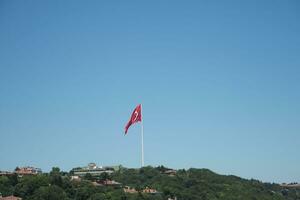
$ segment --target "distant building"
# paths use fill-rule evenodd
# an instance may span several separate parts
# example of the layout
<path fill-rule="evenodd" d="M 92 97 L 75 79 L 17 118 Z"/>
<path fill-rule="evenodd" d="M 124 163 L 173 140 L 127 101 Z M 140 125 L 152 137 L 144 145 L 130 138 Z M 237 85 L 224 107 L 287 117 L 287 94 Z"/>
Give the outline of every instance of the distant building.
<path fill-rule="evenodd" d="M 0 176 L 7 176 L 15 174 L 13 172 L 5 171 L 0 171 Z"/>
<path fill-rule="evenodd" d="M 13 196 L 12 194 L 12 196 L 2 197 L 1 193 L 0 196 L 0 200 L 22 200 L 22 198 Z"/>
<path fill-rule="evenodd" d="M 71 174 L 72 172 L 74 176 L 84 177 L 86 174 L 90 174 L 95 177 L 95 176 L 99 176 L 103 173 L 107 173 L 110 174 L 114 172 L 114 171 L 118 169 L 118 166 L 105 166 L 107 167 L 98 166 L 94 163 L 89 163 L 88 166 L 84 167 L 80 167 L 74 168 L 71 170 Z"/>
<path fill-rule="evenodd" d="M 141 191 L 144 193 L 152 194 L 156 194 L 159 192 L 157 190 L 150 188 L 147 187 Z"/>
<path fill-rule="evenodd" d="M 81 181 L 81 178 L 79 176 L 71 176 L 71 181 L 79 181 L 77 182 Z"/>
<path fill-rule="evenodd" d="M 31 167 L 27 166 L 29 167 L 17 167 L 14 172 L 15 173 L 21 176 L 26 175 L 36 175 L 42 173 L 42 170 L 39 168 Z"/>
<path fill-rule="evenodd" d="M 177 172 L 177 171 L 173 169 L 170 169 L 163 172 L 163 174 L 165 174 L 169 176 L 175 176 Z"/>
<path fill-rule="evenodd" d="M 281 187 L 290 188 L 300 188 L 300 184 L 296 182 L 292 182 L 294 183 L 287 183 L 289 184 L 284 183 L 280 185 Z"/>
<path fill-rule="evenodd" d="M 104 180 L 106 181 L 102 181 L 101 183 L 106 186 L 119 186 L 122 184 L 113 180 Z"/>
<path fill-rule="evenodd" d="M 103 186 L 103 185 L 95 181 L 91 183 L 93 184 L 91 185 L 96 186 Z"/>
<path fill-rule="evenodd" d="M 147 187 L 141 191 L 142 193 L 153 194 L 159 194 L 159 192 L 157 190 L 150 188 Z M 138 191 L 134 188 L 130 188 L 129 186 L 125 186 L 123 189 L 124 192 L 127 193 L 138 193 Z"/>
<path fill-rule="evenodd" d="M 36 175 L 42 173 L 42 170 L 39 168 L 32 167 L 26 166 L 28 167 L 16 167 L 15 171 L 14 172 L 6 171 L 0 171 L 0 176 L 8 176 L 16 174 L 20 176 L 29 175 Z"/>
<path fill-rule="evenodd" d="M 134 194 L 132 193 L 137 193 L 137 190 L 134 188 L 130 188 L 129 186 L 125 186 L 123 189 L 123 190 L 125 193 L 129 193 Z"/>

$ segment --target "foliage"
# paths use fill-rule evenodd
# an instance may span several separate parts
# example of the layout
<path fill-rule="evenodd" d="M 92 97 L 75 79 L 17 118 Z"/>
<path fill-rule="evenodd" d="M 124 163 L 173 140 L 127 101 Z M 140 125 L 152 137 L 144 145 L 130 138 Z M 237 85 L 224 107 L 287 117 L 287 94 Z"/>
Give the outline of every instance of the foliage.
<path fill-rule="evenodd" d="M 3 196 L 7 196 L 13 193 L 13 188 L 14 190 L 13 186 L 10 181 L 8 177 L 2 176 L 0 176 L 0 192 Z"/>
<path fill-rule="evenodd" d="M 68 200 L 68 198 L 66 194 L 63 189 L 55 185 L 52 185 L 47 187 L 43 186 L 36 190 L 32 198 L 34 200 Z"/>
<path fill-rule="evenodd" d="M 62 177 L 60 171 L 61 170 L 57 167 L 53 167 L 51 172 L 50 173 L 50 183 L 54 185 L 56 185 L 60 187 L 62 186 Z"/>
<path fill-rule="evenodd" d="M 165 200 L 170 197 L 177 197 L 178 200 L 257 200 L 300 200 L 300 189 L 283 189 L 279 184 L 263 183 L 254 179 L 248 180 L 233 176 L 229 176 L 219 175 L 207 169 L 200 169 L 178 170 L 175 176 L 168 176 L 165 172 L 169 169 L 163 166 L 155 168 L 149 166 L 138 169 L 129 169 L 123 168 L 110 175 L 104 173 L 98 180 L 111 179 L 120 182 L 125 186 L 129 186 L 136 189 L 139 192 L 132 194 L 125 193 L 121 187 L 99 186 L 92 185 L 93 178 L 87 174 L 82 181 L 71 181 L 70 174 L 62 172 L 57 167 L 53 168 L 49 174 L 43 174 L 32 176 L 27 176 L 19 177 L 15 175 L 11 176 L 0 176 L 0 191 L 4 197 L 12 194 L 23 198 L 23 200 L 104 200 Z M 146 194 L 141 191 L 146 187 L 155 189 L 159 192 L 156 194 Z"/>

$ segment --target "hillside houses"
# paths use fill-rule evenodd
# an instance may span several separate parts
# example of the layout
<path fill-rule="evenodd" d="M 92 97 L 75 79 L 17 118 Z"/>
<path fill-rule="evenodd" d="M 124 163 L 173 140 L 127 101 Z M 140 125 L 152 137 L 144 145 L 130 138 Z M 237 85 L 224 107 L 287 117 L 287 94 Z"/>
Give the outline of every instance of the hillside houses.
<path fill-rule="evenodd" d="M 84 167 L 80 167 L 74 168 L 69 172 L 74 175 L 74 176 L 83 177 L 88 174 L 89 174 L 94 177 L 100 176 L 103 173 L 111 174 L 115 171 L 119 169 L 119 166 L 109 166 L 101 167 L 103 166 L 98 166 L 94 163 L 89 163 L 88 165 Z"/>

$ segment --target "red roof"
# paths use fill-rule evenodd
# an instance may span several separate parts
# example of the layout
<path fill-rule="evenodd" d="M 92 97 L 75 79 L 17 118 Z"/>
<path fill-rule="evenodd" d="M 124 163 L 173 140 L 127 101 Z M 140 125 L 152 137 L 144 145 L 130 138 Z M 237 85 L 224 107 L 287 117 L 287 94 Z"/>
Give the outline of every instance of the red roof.
<path fill-rule="evenodd" d="M 18 197 L 16 197 L 12 195 L 13 196 L 1 197 L 0 196 L 0 200 L 22 200 L 22 198 Z"/>

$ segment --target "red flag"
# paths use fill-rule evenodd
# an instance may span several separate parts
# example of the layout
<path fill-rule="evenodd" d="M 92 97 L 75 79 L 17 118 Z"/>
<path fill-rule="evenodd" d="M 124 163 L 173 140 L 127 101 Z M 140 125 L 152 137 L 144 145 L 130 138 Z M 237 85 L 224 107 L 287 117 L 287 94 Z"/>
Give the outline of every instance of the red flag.
<path fill-rule="evenodd" d="M 141 104 L 139 104 L 134 110 L 132 114 L 130 119 L 125 127 L 125 134 L 127 134 L 127 132 L 130 126 L 135 123 L 143 121 L 142 120 Z"/>

